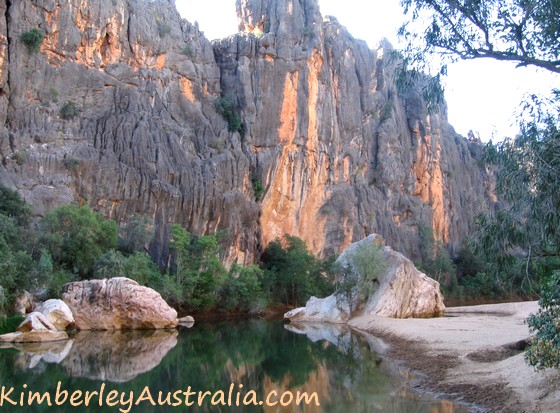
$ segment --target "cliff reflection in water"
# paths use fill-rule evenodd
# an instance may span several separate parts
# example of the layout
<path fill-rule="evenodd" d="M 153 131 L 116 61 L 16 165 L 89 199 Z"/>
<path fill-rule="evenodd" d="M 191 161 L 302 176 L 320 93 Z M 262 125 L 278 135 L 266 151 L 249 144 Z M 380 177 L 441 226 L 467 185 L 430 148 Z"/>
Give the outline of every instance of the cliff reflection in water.
<path fill-rule="evenodd" d="M 300 412 L 310 413 L 333 412 L 427 412 L 456 413 L 460 411 L 449 402 L 416 400 L 403 396 L 403 385 L 387 372 L 382 361 L 373 350 L 380 344 L 371 337 L 356 335 L 347 328 L 332 326 L 285 326 L 280 322 L 252 320 L 234 323 L 198 324 L 193 329 L 174 332 L 79 333 L 69 349 L 59 343 L 60 357 L 54 357 L 54 351 L 42 353 L 51 355 L 38 362 L 39 352 L 32 353 L 29 349 L 21 348 L 20 352 L 0 351 L 0 380 L 3 385 L 21 387 L 24 382 L 32 389 L 54 392 L 59 379 L 68 390 L 97 390 L 101 382 L 120 391 L 133 391 L 139 394 L 146 385 L 154 393 L 185 389 L 189 386 L 195 391 L 227 391 L 231 382 L 243 384 L 243 391 L 255 390 L 261 400 L 272 390 L 317 392 L 321 406 L 275 406 L 219 407 L 221 412 Z M 148 404 L 141 404 L 131 412 L 184 412 L 186 407 L 153 407 Z M 205 412 L 218 411 L 208 401 L 201 406 L 188 407 L 188 411 Z M 92 405 L 79 407 L 82 412 L 101 412 L 107 409 Z M 24 407 L 21 412 L 47 412 L 48 406 Z M 21 363 L 32 358 L 34 363 Z"/>

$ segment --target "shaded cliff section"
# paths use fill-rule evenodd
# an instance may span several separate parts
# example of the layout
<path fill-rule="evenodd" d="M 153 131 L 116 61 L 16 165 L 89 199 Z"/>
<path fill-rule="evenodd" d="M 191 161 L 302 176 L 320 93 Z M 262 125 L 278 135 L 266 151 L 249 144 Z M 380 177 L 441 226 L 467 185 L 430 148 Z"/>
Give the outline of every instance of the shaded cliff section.
<path fill-rule="evenodd" d="M 456 134 L 446 120 L 445 107 L 438 116 L 429 114 L 418 90 L 399 94 L 394 84 L 389 44 L 370 51 L 365 42 L 354 39 L 333 17 L 322 18 L 316 0 L 237 0 L 240 33 L 211 44 L 196 26 L 180 18 L 172 0 L 2 0 L 0 10 L 0 181 L 19 191 L 40 216 L 59 205 L 77 200 L 122 223 L 135 214 L 149 215 L 157 226 L 150 253 L 162 264 L 166 262 L 170 224 L 179 222 L 196 235 L 227 229 L 225 262 L 252 263 L 270 240 L 287 233 L 302 237 L 313 252 L 323 256 L 340 253 L 345 247 L 371 233 L 379 233 L 398 250 L 412 257 L 419 257 L 419 227 L 432 228 L 436 238 L 456 249 L 472 229 L 474 217 L 494 203 L 491 178 L 472 156 L 481 148 Z M 243 130 L 232 132 L 213 104 L 220 97 L 227 97 L 242 120 Z M 46 34 L 39 53 L 30 53 L 21 40 L 21 34 L 35 27 Z M 63 109 L 70 102 L 77 110 L 69 115 Z"/>

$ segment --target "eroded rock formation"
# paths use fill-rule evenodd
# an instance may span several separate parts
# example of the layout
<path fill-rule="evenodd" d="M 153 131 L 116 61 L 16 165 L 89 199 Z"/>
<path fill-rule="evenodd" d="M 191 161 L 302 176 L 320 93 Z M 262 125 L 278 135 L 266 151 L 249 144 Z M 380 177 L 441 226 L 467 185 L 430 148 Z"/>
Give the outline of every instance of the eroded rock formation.
<path fill-rule="evenodd" d="M 18 327 L 16 332 L 0 335 L 0 343 L 45 343 L 70 339 L 68 335 L 61 326 L 61 322 L 58 319 L 51 322 L 52 318 L 38 311 L 35 311 L 28 314 Z"/>
<path fill-rule="evenodd" d="M 57 329 L 55 330 L 63 331 L 68 329 L 74 325 L 74 318 L 70 309 L 62 300 L 56 299 L 49 299 L 37 307 L 36 311 L 44 315 L 47 320 Z"/>
<path fill-rule="evenodd" d="M 410 256 L 419 256 L 419 227 L 431 227 L 437 239 L 456 247 L 473 226 L 473 217 L 491 202 L 491 182 L 472 157 L 476 145 L 457 135 L 446 120 L 445 109 L 430 116 L 418 90 L 401 93 L 395 87 L 388 43 L 373 51 L 363 41 L 356 40 L 333 18 L 322 18 L 317 0 L 237 0 L 241 33 L 211 44 L 195 26 L 180 18 L 171 0 L 25 0 L 0 2 L 0 181 L 18 190 L 40 215 L 69 201 L 86 202 L 109 217 L 123 222 L 133 213 L 148 214 L 157 225 L 150 252 L 162 265 L 166 259 L 170 224 L 180 223 L 197 235 L 227 228 L 229 235 L 224 258 L 229 262 L 251 263 L 268 242 L 286 232 L 303 238 L 312 251 L 324 256 L 339 252 L 373 231 L 382 235 L 398 250 Z M 219 96 L 228 96 L 243 125 L 234 132 L 213 105 Z M 21 40 L 22 33 L 36 27 L 46 35 L 38 53 L 30 53 Z"/>
<path fill-rule="evenodd" d="M 442 316 L 445 309 L 439 283 L 417 270 L 413 263 L 408 259 L 388 246 L 384 246 L 384 241 L 375 233 L 366 238 L 353 244 L 341 254 L 337 261 L 343 270 L 338 276 L 338 285 L 344 285 L 349 278 L 353 283 L 346 289 L 341 288 L 331 296 L 321 299 L 313 297 L 308 301 L 305 307 L 294 309 L 285 314 L 284 318 L 298 322 L 314 322 L 345 323 L 358 314 L 365 315 L 399 318 L 422 317 L 433 317 Z M 372 285 L 371 292 L 365 295 L 360 291 L 362 283 L 366 276 L 363 272 L 364 268 L 358 268 L 354 259 L 357 253 L 372 248 L 382 248 L 380 257 L 382 267 L 376 278 L 366 281 Z M 364 255 L 368 260 L 370 256 Z"/>

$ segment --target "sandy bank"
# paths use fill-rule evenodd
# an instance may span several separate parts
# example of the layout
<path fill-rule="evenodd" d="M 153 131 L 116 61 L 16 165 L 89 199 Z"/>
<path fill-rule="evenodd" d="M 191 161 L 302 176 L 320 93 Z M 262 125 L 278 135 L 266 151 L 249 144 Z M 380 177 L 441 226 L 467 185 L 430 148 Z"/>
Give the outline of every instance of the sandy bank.
<path fill-rule="evenodd" d="M 391 345 L 389 355 L 403 361 L 409 368 L 425 373 L 422 379 L 422 386 L 429 390 L 454 394 L 459 399 L 482 406 L 493 412 L 541 412 L 551 413 L 560 412 L 560 378 L 556 371 L 536 372 L 525 363 L 519 342 L 529 337 L 528 326 L 524 323 L 527 316 L 538 309 L 538 302 L 523 302 L 467 307 L 454 307 L 446 310 L 446 317 L 433 319 L 394 319 L 366 316 L 355 318 L 349 323 L 352 327 L 384 337 Z"/>

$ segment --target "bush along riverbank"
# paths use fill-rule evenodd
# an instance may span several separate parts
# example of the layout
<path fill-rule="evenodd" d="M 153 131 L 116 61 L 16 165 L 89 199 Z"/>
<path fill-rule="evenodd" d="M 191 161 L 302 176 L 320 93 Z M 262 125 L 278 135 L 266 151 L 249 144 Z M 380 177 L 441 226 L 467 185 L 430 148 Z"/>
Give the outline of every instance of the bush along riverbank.
<path fill-rule="evenodd" d="M 86 206 L 66 205 L 58 207 L 39 220 L 32 223 L 32 211 L 14 191 L 0 185 L 0 265 L 3 270 L 0 274 L 0 314 L 12 315 L 17 300 L 26 290 L 39 300 L 59 297 L 63 286 L 69 282 L 97 278 L 128 277 L 159 292 L 165 300 L 182 312 L 198 313 L 225 312 L 238 315 L 256 313 L 276 309 L 303 305 L 311 295 L 324 296 L 333 292 L 332 259 L 320 260 L 311 254 L 301 239 L 288 235 L 271 243 L 263 253 L 260 265 L 240 266 L 236 264 L 227 269 L 220 260 L 222 238 L 227 234 L 221 233 L 198 236 L 191 234 L 179 225 L 173 225 L 171 230 L 169 266 L 160 269 L 152 260 L 147 251 L 153 235 L 153 224 L 144 216 L 135 216 L 119 227 L 116 222 L 106 219 Z"/>

